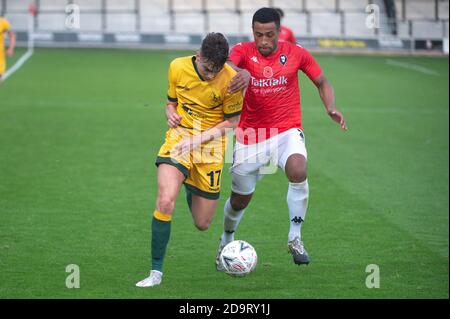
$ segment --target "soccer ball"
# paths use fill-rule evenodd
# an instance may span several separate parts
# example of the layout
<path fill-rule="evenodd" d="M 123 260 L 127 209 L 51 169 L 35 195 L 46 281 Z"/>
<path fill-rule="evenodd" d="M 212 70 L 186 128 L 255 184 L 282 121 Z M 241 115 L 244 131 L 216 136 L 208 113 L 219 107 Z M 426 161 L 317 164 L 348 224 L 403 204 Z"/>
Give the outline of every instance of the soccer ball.
<path fill-rule="evenodd" d="M 232 276 L 244 276 L 248 274 L 253 271 L 256 267 L 257 263 L 257 255 L 256 251 L 252 245 L 245 241 L 241 240 L 236 240 L 227 244 L 222 250 L 220 256 L 220 262 L 224 270 L 224 272 Z"/>

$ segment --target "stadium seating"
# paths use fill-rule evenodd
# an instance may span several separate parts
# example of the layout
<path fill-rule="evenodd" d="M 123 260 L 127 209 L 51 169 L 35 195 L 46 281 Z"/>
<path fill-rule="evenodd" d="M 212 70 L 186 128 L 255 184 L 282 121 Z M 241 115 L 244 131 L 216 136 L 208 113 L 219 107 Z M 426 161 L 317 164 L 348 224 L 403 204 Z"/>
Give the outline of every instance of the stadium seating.
<path fill-rule="evenodd" d="M 136 17 L 134 14 L 128 13 L 113 13 L 115 14 L 110 14 L 106 15 L 106 19 L 107 31 L 112 32 L 134 32 L 136 29 Z"/>
<path fill-rule="evenodd" d="M 341 36 L 341 20 L 340 15 L 333 13 L 311 13 L 311 19 L 312 23 L 311 28 L 312 34 L 319 36 Z"/>
<path fill-rule="evenodd" d="M 102 8 L 102 0 L 77 0 L 73 3 L 75 3 L 79 6 L 80 10 L 81 13 L 92 11 L 94 10 L 98 12 L 99 13 Z"/>
<path fill-rule="evenodd" d="M 39 3 L 40 6 L 45 8 L 48 10 L 59 10 L 64 13 L 65 8 L 68 3 L 68 1 L 64 0 L 40 0 Z M 24 6 L 26 9 L 31 1 L 24 1 L 18 0 L 20 1 L 10 1 L 8 2 L 8 6 L 14 2 L 15 3 L 25 3 Z"/>
<path fill-rule="evenodd" d="M 442 33 L 443 26 L 441 22 L 431 21 L 414 21 L 413 24 L 412 35 L 416 38 L 421 38 L 440 37 Z"/>
<path fill-rule="evenodd" d="M 69 31 L 65 25 L 66 17 L 65 8 L 68 3 L 76 3 L 80 10 L 80 32 L 106 32 L 131 33 L 135 32 L 179 34 L 202 34 L 206 32 L 219 30 L 227 35 L 251 35 L 251 20 L 255 9 L 271 5 L 282 8 L 285 12 L 284 24 L 292 28 L 297 37 L 378 37 L 377 33 L 365 25 L 367 14 L 365 10 L 370 0 L 237 0 L 189 0 L 78 0 L 74 2 L 67 0 L 40 0 L 36 25 L 37 31 L 53 31 L 64 32 Z M 435 0 L 395 0 L 397 34 L 402 37 L 409 37 L 412 30 L 412 37 L 426 37 L 439 38 L 448 36 L 449 0 L 438 0 L 438 16 L 436 16 Z M 16 30 L 26 30 L 28 24 L 27 11 L 29 0 L 2 0 L 0 4 L 0 9 L 11 22 Z M 392 34 L 386 17 L 382 13 L 380 34 Z M 384 12 L 382 0 L 370 2 L 381 5 L 381 12 Z"/>
<path fill-rule="evenodd" d="M 346 20 L 345 29 L 345 35 L 352 37 L 371 37 L 375 35 L 374 29 L 369 28 L 365 25 L 367 16 L 365 13 L 356 13 L 350 12 L 345 14 L 345 22 Z"/>
<path fill-rule="evenodd" d="M 28 22 L 28 14 L 26 13 L 9 13 L 8 12 L 7 17 L 10 22 L 12 26 L 13 25 L 16 30 L 27 30 Z"/>
<path fill-rule="evenodd" d="M 29 4 L 29 0 L 16 0 L 12 1 L 10 0 L 5 3 L 2 1 L 0 1 L 0 12 L 4 12 L 2 11 L 5 10 L 4 14 L 8 19 L 13 27 L 17 30 L 27 30 L 28 26 L 28 14 L 27 9 Z M 2 7 L 4 4 L 4 8 Z"/>
<path fill-rule="evenodd" d="M 202 0 L 191 0 L 187 1 L 183 0 L 173 0 L 173 9 L 175 12 L 186 11 L 201 11 L 203 7 L 202 6 Z"/>
<path fill-rule="evenodd" d="M 141 0 L 139 9 L 139 13 L 140 31 L 146 33 L 162 33 L 167 32 L 171 30 L 171 20 L 169 16 L 169 8 L 167 0 Z"/>
<path fill-rule="evenodd" d="M 295 30 L 295 35 L 298 36 L 305 36 L 308 34 L 307 19 L 307 14 L 305 13 L 294 12 L 296 11 L 292 12 L 288 12 L 290 13 L 284 17 L 283 23 L 288 26 L 294 30 Z"/>
<path fill-rule="evenodd" d="M 303 1 L 295 0 L 274 0 L 274 4 L 272 4 L 276 7 L 279 7 L 284 10 L 290 13 L 297 11 L 304 11 L 306 8 L 303 7 Z"/>
<path fill-rule="evenodd" d="M 210 0 L 206 2 L 206 10 L 213 12 L 232 12 L 236 10 L 236 5 L 235 1 L 212 0 L 211 0 Z"/>
<path fill-rule="evenodd" d="M 232 12 L 216 13 L 213 12 L 208 15 L 209 31 L 215 31 L 219 30 L 226 35 L 239 35 L 241 30 L 241 21 L 240 16 Z"/>
<path fill-rule="evenodd" d="M 430 5 L 433 1 L 413 0 L 409 0 L 405 2 L 406 4 L 406 19 L 434 19 L 435 17 L 435 10 L 433 5 Z"/>
<path fill-rule="evenodd" d="M 66 29 L 65 23 L 66 19 L 66 17 L 65 13 L 42 13 L 37 16 L 37 22 L 39 26 L 39 29 L 43 31 L 61 31 L 61 30 L 65 31 Z"/>
<path fill-rule="evenodd" d="M 181 34 L 186 33 L 199 34 L 203 34 L 205 31 L 205 16 L 201 13 L 175 13 L 174 15 L 175 27 L 174 31 Z"/>
<path fill-rule="evenodd" d="M 365 9 L 369 2 L 370 1 L 366 1 L 358 0 L 360 1 L 354 0 L 340 0 L 339 3 L 340 10 L 348 12 L 365 12 Z"/>
<path fill-rule="evenodd" d="M 152 15 L 156 16 L 159 15 L 163 15 L 167 16 L 169 12 L 169 1 L 165 0 L 140 0 L 140 5 L 139 7 L 141 12 L 143 12 L 147 15 Z"/>
<path fill-rule="evenodd" d="M 315 1 L 309 1 L 306 3 L 306 7 L 305 9 L 309 11 L 335 11 L 336 7 L 336 1 L 332 0 L 319 0 Z"/>
<path fill-rule="evenodd" d="M 439 19 L 449 20 L 449 2 L 447 1 L 439 1 L 438 4 Z"/>
<path fill-rule="evenodd" d="M 248 0 L 244 1 L 240 1 L 240 9 L 243 11 L 254 11 L 256 7 L 257 8 L 270 6 L 269 5 L 269 0 Z"/>

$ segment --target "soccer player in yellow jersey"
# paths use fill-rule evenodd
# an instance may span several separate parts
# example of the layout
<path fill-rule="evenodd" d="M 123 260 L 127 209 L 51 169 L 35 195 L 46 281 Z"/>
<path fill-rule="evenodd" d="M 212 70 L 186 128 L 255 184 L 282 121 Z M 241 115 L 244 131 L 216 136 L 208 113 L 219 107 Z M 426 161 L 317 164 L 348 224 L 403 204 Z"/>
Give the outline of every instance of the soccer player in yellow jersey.
<path fill-rule="evenodd" d="M 210 33 L 203 39 L 200 51 L 194 56 L 177 58 L 171 62 L 168 74 L 169 83 L 166 115 L 169 128 L 164 143 L 161 147 L 156 160 L 157 169 L 158 191 L 152 222 L 152 241 L 151 245 L 152 265 L 150 276 L 137 283 L 137 287 L 148 287 L 160 284 L 162 279 L 163 262 L 170 235 L 171 221 L 175 206 L 176 199 L 183 184 L 185 185 L 188 203 L 195 226 L 200 230 L 206 230 L 213 218 L 220 192 L 220 186 L 225 150 L 226 132 L 235 128 L 238 123 L 243 101 L 242 92 L 229 93 L 228 89 L 231 78 L 237 73 L 226 63 L 229 51 L 228 42 L 221 33 Z"/>
<path fill-rule="evenodd" d="M 14 53 L 15 41 L 15 34 L 11 31 L 10 30 L 10 23 L 5 18 L 0 16 L 0 80 L 1 80 L 4 73 L 5 73 L 6 67 L 5 53 L 4 46 L 4 36 L 7 32 L 8 33 L 9 41 L 9 46 L 6 52 L 7 56 L 11 57 Z"/>

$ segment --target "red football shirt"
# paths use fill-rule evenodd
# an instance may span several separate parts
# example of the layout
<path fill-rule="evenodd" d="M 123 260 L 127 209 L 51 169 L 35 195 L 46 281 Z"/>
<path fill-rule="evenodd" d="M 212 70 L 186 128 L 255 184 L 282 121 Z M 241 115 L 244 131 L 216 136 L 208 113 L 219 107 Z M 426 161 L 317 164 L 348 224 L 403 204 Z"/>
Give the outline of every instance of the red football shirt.
<path fill-rule="evenodd" d="M 312 81 L 322 74 L 321 68 L 309 52 L 300 46 L 287 42 L 278 42 L 278 47 L 276 51 L 267 57 L 260 54 L 254 42 L 244 42 L 234 46 L 230 54 L 230 60 L 238 67 L 248 70 L 252 76 L 245 95 L 242 113 L 236 134 L 238 141 L 245 144 L 256 143 L 292 128 L 302 128 L 301 122 L 300 93 L 298 82 L 298 70 L 304 72 Z"/>
<path fill-rule="evenodd" d="M 282 25 L 280 28 L 279 41 L 285 41 L 290 42 L 295 44 L 296 43 L 296 39 L 293 32 L 290 28 L 287 27 Z"/>

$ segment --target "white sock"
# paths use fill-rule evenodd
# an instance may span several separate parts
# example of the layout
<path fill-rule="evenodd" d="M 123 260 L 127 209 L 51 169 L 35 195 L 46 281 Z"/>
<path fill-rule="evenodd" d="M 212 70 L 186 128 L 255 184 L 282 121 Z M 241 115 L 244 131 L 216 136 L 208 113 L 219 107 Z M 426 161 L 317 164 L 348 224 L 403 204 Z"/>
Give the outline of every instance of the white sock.
<path fill-rule="evenodd" d="M 309 189 L 307 180 L 300 183 L 289 183 L 289 186 L 287 196 L 287 202 L 289 210 L 290 225 L 289 236 L 289 241 L 291 241 L 298 236 L 301 240 L 301 227 L 302 223 L 305 219 L 308 203 Z"/>
<path fill-rule="evenodd" d="M 230 203 L 230 198 L 228 198 L 225 204 L 224 209 L 223 233 L 221 237 L 221 243 L 224 245 L 234 240 L 234 234 L 244 213 L 244 210 L 235 211 L 232 207 Z"/>

